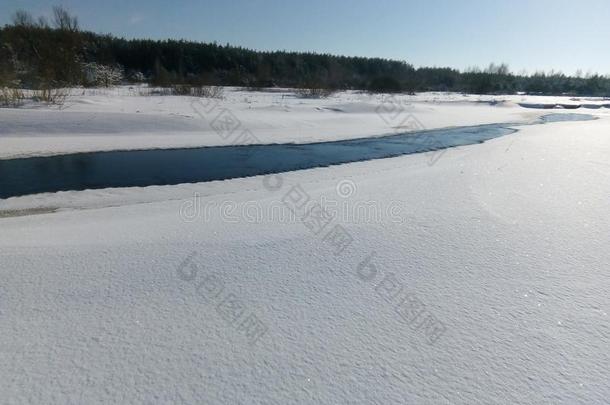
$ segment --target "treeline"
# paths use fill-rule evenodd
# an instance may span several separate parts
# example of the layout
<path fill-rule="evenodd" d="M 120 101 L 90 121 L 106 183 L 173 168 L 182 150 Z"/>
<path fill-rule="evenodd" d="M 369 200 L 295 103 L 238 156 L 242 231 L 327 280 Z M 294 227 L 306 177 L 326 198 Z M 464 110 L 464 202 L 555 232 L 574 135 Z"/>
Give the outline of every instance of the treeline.
<path fill-rule="evenodd" d="M 512 75 L 506 65 L 491 65 L 485 69 L 471 69 L 465 72 L 449 68 L 415 68 L 407 62 L 375 58 L 337 56 L 326 54 L 287 52 L 261 52 L 228 45 L 177 40 L 126 39 L 79 30 L 77 18 L 61 7 L 55 7 L 51 23 L 22 11 L 15 13 L 12 24 L 0 28 L 0 86 L 16 85 L 32 88 L 43 86 L 108 85 L 121 81 L 130 82 L 147 82 L 160 86 L 180 84 L 199 85 L 226 85 L 250 87 L 287 87 L 333 89 L 356 89 L 385 92 L 450 91 L 483 94 L 509 94 L 518 92 L 554 95 L 563 94 L 597 96 L 610 96 L 610 78 L 598 75 L 572 77 L 559 73 L 524 75 Z"/>

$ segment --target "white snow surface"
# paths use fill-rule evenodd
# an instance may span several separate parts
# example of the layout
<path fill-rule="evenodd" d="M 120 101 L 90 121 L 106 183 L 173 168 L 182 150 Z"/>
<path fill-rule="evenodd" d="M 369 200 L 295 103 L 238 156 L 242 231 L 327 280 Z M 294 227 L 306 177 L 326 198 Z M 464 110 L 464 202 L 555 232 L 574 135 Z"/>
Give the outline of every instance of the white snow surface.
<path fill-rule="evenodd" d="M 119 87 L 114 89 L 74 90 L 63 106 L 48 106 L 34 104 L 14 109 L 0 108 L 0 159 L 96 151 L 191 147 L 251 143 L 305 143 L 385 135 L 410 128 L 400 126 L 409 115 L 414 116 L 425 129 L 503 122 L 529 122 L 549 111 L 521 108 L 518 102 L 538 103 L 559 102 L 568 104 L 577 102 L 565 97 L 507 96 L 478 96 L 455 94 L 427 93 L 416 95 L 373 95 L 357 92 L 340 92 L 326 99 L 305 99 L 296 97 L 294 91 L 286 90 L 263 92 L 246 91 L 228 87 L 222 100 L 200 99 L 183 96 L 140 96 L 140 88 Z M 220 136 L 213 123 L 223 111 L 228 111 L 239 120 L 239 127 L 232 136 Z M 239 136 L 245 129 L 254 136 Z M 587 103 L 602 104 L 604 100 L 596 99 Z M 601 109 L 596 113 L 604 113 L 610 110 Z"/>
<path fill-rule="evenodd" d="M 605 404 L 610 396 L 610 250 L 610 159 L 610 121 L 602 109 L 597 121 L 556 123 L 523 127 L 516 133 L 477 145 L 448 149 L 432 167 L 428 153 L 281 174 L 281 188 L 272 192 L 262 177 L 186 185 L 53 193 L 0 200 L 0 374 L 2 403 L 59 403 L 354 404 Z M 185 146 L 191 136 L 195 145 L 220 142 L 210 131 L 162 143 L 167 135 L 137 134 L 135 114 L 144 114 L 152 132 L 173 131 L 171 108 L 184 112 L 188 102 L 173 98 L 91 96 L 61 112 L 48 109 L 0 110 L 3 156 L 48 154 L 111 148 Z M 266 142 L 299 142 L 378 134 L 387 130 L 370 118 L 360 95 L 341 95 L 342 100 L 294 100 L 289 112 L 271 113 L 272 101 L 240 102 L 247 93 L 232 93 L 235 115 L 249 124 L 276 130 L 257 133 Z M 283 221 L 254 214 L 270 212 L 296 184 L 316 200 L 337 201 L 340 206 L 372 203 L 384 213 L 374 221 L 337 216 L 331 225 L 342 224 L 355 241 L 339 255 L 299 220 Z M 429 127 L 534 119 L 538 111 L 524 111 L 507 101 L 504 106 L 462 101 L 462 96 L 414 96 L 421 120 Z M 433 346 L 422 332 L 403 321 L 375 287 L 390 273 L 447 328 Z M 235 296 L 268 327 L 268 332 L 252 346 L 241 329 L 225 321 L 216 307 L 222 301 L 196 288 L 211 273 L 225 285 L 220 297 Z M 359 264 L 372 253 L 378 274 L 371 282 L 358 277 Z M 178 267 L 193 251 L 197 277 L 189 282 L 178 276 Z M 342 109 L 367 112 L 338 113 L 317 111 L 312 104 L 349 104 Z M 339 197 L 338 184 L 351 186 L 348 198 Z M 80 115 L 94 117 L 91 125 L 76 125 Z M 190 210 L 196 200 L 198 207 L 213 207 L 209 214 Z M 197 118 L 186 118 L 175 126 L 188 128 Z M 28 113 L 35 117 L 25 132 Z"/>

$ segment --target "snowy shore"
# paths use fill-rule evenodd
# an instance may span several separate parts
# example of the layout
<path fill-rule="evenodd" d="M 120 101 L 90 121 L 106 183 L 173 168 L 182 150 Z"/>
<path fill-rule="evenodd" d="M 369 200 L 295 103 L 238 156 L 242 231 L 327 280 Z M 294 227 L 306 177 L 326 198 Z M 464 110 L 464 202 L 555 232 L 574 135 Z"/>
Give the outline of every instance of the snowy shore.
<path fill-rule="evenodd" d="M 414 96 L 402 95 L 372 95 L 354 92 L 339 92 L 327 99 L 304 99 L 296 97 L 293 91 L 255 92 L 229 88 L 221 100 L 173 96 L 139 96 L 138 90 L 122 87 L 108 90 L 74 90 L 63 106 L 44 106 L 35 104 L 15 109 L 0 109 L 0 159 L 95 151 L 170 148 L 252 143 L 305 143 L 376 136 L 412 129 L 401 121 L 410 114 L 418 120 L 418 126 L 427 129 L 505 122 L 529 122 L 550 111 L 523 108 L 518 103 L 576 103 L 567 97 L 503 96 L 478 96 L 454 94 L 426 93 Z M 240 125 L 240 131 L 247 130 L 252 136 L 230 138 L 219 136 L 219 115 L 221 119 L 234 118 Z M 610 109 L 585 110 L 584 112 L 605 115 L 610 114 Z M 608 102 L 597 98 L 587 102 L 600 105 Z"/>

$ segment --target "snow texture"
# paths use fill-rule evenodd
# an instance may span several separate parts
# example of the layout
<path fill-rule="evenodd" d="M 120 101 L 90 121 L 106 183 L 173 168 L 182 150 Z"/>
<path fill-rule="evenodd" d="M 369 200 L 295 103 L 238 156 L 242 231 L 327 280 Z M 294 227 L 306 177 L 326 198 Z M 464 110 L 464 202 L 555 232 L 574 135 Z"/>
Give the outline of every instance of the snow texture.
<path fill-rule="evenodd" d="M 7 404 L 37 403 L 376 404 L 533 404 L 605 404 L 610 396 L 610 250 L 610 208 L 610 121 L 602 109 L 593 112 L 600 120 L 528 126 L 511 135 L 476 145 L 449 149 L 431 166 L 429 153 L 287 173 L 271 178 L 257 177 L 199 184 L 45 194 L 0 200 L 0 382 L 0 398 Z M 219 142 L 197 118 L 178 119 L 167 111 L 185 114 L 187 101 L 102 95 L 87 97 L 67 110 L 1 110 L 3 155 L 60 153 L 121 147 L 164 146 Z M 232 93 L 222 103 L 266 141 L 299 142 L 383 133 L 383 122 L 374 125 L 370 106 L 358 95 L 340 95 L 341 100 L 292 100 L 288 113 L 274 103 L 279 94 Z M 428 127 L 534 119 L 539 112 L 507 104 L 474 103 L 476 97 L 453 95 L 420 95 L 416 115 Z M 294 190 L 302 190 L 314 201 L 336 201 L 340 207 L 368 203 L 382 208 L 381 219 L 334 217 L 326 229 L 316 234 L 311 223 L 298 211 L 290 222 L 255 214 L 293 203 Z M 391 276 L 412 301 L 419 303 L 446 329 L 437 337 L 407 320 L 386 288 Z M 354 239 L 340 254 L 325 234 L 338 224 Z M 244 320 L 258 320 L 268 330 L 262 335 Z M 138 136 L 143 121 L 156 131 Z M 347 112 L 318 111 L 330 105 Z"/>

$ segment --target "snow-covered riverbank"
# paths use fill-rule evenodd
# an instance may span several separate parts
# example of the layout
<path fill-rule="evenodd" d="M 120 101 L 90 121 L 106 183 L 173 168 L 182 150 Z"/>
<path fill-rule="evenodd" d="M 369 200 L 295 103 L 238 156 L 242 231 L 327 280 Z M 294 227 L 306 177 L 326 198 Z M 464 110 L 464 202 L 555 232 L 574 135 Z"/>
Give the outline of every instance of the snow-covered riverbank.
<path fill-rule="evenodd" d="M 172 96 L 139 96 L 137 90 L 122 87 L 108 90 L 74 90 L 63 107 L 31 105 L 16 109 L 0 109 L 0 158 L 49 155 L 76 152 L 189 147 L 250 143 L 304 143 L 375 136 L 420 128 L 428 129 L 505 122 L 529 122 L 550 111 L 523 108 L 517 103 L 574 103 L 567 97 L 498 96 L 475 96 L 452 94 L 426 93 L 414 96 L 402 95 L 374 95 L 352 92 L 339 92 L 327 99 L 304 99 L 296 97 L 293 91 L 253 92 L 236 89 L 227 89 L 222 100 Z M 230 118 L 238 126 L 236 136 L 228 137 L 220 128 Z M 585 112 L 603 115 L 610 115 L 610 110 L 600 109 Z M 410 115 L 418 121 L 415 125 L 407 119 Z M 603 100 L 597 99 L 587 102 L 602 104 Z M 246 130 L 249 136 L 240 136 Z"/>

